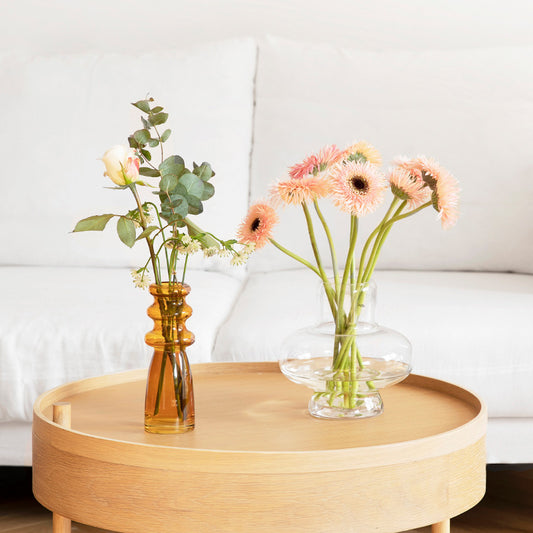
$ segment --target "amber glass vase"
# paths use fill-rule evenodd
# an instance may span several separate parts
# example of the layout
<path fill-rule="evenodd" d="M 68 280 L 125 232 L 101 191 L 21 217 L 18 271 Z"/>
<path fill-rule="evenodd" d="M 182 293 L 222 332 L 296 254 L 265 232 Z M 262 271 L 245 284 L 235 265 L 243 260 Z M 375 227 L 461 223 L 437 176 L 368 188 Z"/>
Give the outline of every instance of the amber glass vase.
<path fill-rule="evenodd" d="M 185 327 L 185 321 L 192 315 L 192 310 L 185 300 L 190 291 L 189 285 L 178 283 L 164 283 L 160 285 L 150 285 L 150 292 L 154 298 L 154 302 L 148 309 L 148 316 L 154 320 L 154 329 L 145 335 L 145 342 L 154 349 L 148 375 L 145 402 L 145 432 L 162 434 L 183 433 L 194 429 L 195 421 L 193 382 L 186 350 L 194 341 L 194 335 Z"/>

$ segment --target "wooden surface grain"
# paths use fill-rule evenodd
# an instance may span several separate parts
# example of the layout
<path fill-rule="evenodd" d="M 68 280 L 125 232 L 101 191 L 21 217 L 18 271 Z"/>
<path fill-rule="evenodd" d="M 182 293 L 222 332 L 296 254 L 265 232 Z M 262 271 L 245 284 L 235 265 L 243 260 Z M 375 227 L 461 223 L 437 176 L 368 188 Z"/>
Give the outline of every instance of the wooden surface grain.
<path fill-rule="evenodd" d="M 533 533 L 533 465 L 523 465 L 517 470 L 520 465 L 489 465 L 487 475 L 487 493 L 480 504 L 451 520 L 451 533 Z M 0 530 L 4 533 L 52 533 L 52 520 L 51 513 L 40 505 L 32 496 L 31 487 L 31 469 L 23 467 L 0 467 Z M 72 527 L 73 533 L 110 533 L 110 531 L 73 522 Z M 422 527 L 404 533 L 430 533 L 430 527 Z M 362 530 L 357 533 L 370 533 Z"/>

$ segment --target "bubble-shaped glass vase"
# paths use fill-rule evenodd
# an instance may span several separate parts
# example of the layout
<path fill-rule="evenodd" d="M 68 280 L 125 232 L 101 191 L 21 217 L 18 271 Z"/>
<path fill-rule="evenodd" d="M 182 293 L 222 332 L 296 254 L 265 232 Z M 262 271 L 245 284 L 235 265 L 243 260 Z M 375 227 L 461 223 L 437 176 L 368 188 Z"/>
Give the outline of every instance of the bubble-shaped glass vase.
<path fill-rule="evenodd" d="M 349 419 L 377 416 L 383 411 L 383 403 L 379 390 L 398 383 L 407 377 L 411 370 L 412 351 L 410 342 L 403 334 L 380 325 L 375 321 L 374 314 L 376 298 L 376 284 L 372 281 L 346 292 L 344 300 L 344 323 L 330 321 L 296 331 L 285 340 L 283 354 L 279 364 L 284 375 L 293 382 L 307 386 L 314 391 L 308 406 L 310 414 L 318 418 Z"/>

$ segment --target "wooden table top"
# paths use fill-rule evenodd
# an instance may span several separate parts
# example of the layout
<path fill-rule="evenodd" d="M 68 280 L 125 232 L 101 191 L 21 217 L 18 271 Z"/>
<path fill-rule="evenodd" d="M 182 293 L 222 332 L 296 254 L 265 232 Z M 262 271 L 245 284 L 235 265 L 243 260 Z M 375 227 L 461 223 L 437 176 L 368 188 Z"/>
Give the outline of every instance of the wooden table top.
<path fill-rule="evenodd" d="M 196 409 L 196 427 L 194 431 L 178 435 L 155 435 L 144 432 L 143 415 L 146 371 L 135 371 L 76 382 L 59 388 L 41 397 L 35 405 L 36 419 L 52 425 L 52 402 L 61 401 L 72 403 L 72 427 L 68 432 L 78 437 L 91 438 L 97 445 L 118 444 L 121 450 L 156 447 L 167 452 L 197 452 L 239 455 L 239 461 L 254 453 L 264 456 L 288 456 L 313 459 L 318 452 L 331 468 L 335 468 L 336 460 L 347 454 L 362 461 L 388 461 L 403 453 L 403 460 L 409 460 L 408 448 L 420 455 L 446 453 L 479 439 L 484 433 L 485 408 L 476 396 L 456 386 L 437 380 L 413 375 L 403 382 L 381 391 L 385 408 L 383 414 L 377 417 L 357 420 L 318 420 L 307 413 L 307 403 L 312 390 L 290 382 L 280 373 L 276 363 L 211 363 L 193 366 Z"/>

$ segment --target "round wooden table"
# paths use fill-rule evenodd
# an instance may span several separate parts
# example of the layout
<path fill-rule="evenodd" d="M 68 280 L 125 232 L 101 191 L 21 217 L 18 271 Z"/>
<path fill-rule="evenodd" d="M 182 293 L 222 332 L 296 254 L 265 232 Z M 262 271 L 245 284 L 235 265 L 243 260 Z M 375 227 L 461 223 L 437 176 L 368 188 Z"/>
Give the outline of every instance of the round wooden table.
<path fill-rule="evenodd" d="M 311 391 L 288 381 L 280 372 L 276 363 L 213 363 L 193 366 L 196 406 L 196 430 L 182 435 L 156 435 L 144 433 L 143 416 L 146 371 L 136 371 L 84 380 L 57 388 L 41 396 L 34 405 L 33 440 L 33 490 L 38 502 L 54 512 L 54 532 L 70 532 L 70 520 L 115 531 L 142 533 L 188 532 L 301 533 L 397 532 L 432 524 L 435 532 L 449 531 L 449 519 L 475 506 L 485 492 L 485 455 L 486 409 L 474 394 L 445 382 L 414 375 L 383 392 L 385 412 L 376 418 L 340 421 L 319 420 L 308 415 L 307 404 Z"/>

